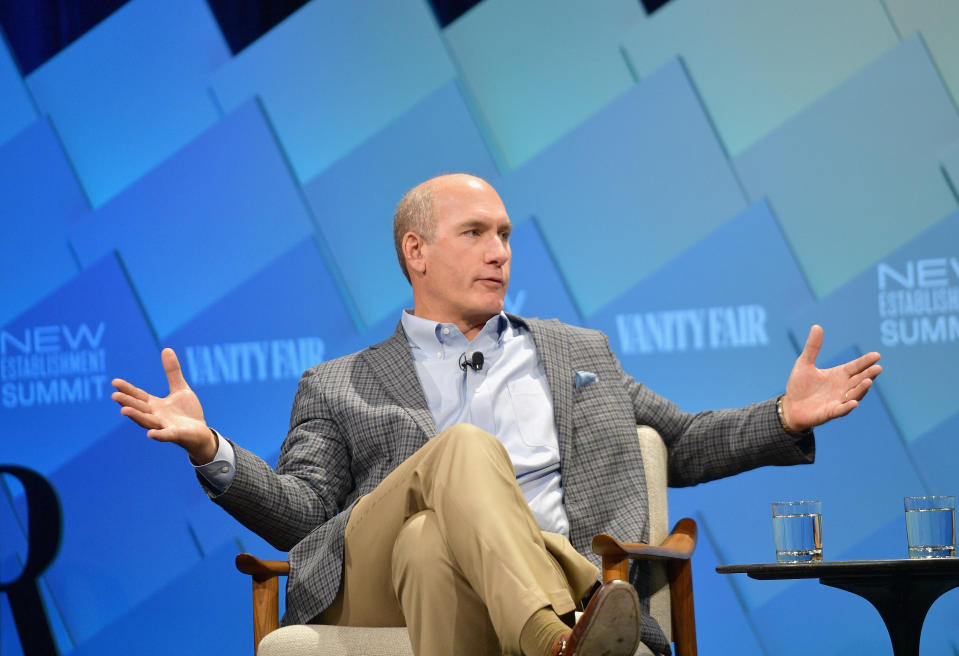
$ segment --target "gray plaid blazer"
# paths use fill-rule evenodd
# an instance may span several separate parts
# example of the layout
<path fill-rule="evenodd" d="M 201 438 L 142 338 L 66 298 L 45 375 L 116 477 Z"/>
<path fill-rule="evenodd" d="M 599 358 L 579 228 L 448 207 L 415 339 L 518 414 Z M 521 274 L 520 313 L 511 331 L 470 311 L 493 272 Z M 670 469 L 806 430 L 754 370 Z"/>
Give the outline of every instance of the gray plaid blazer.
<path fill-rule="evenodd" d="M 242 523 L 291 556 L 284 624 L 307 623 L 331 603 L 340 585 L 345 527 L 354 503 L 438 432 L 416 373 L 406 336 L 400 324 L 392 337 L 361 352 L 319 364 L 303 373 L 292 411 L 290 428 L 275 471 L 256 455 L 235 445 L 237 471 L 231 486 L 213 499 Z M 593 535 L 603 531 L 635 542 L 648 540 L 645 476 L 636 431 L 637 423 L 652 426 L 662 435 L 669 452 L 669 485 L 691 485 L 761 466 L 813 462 L 813 437 L 797 438 L 782 431 L 773 400 L 733 410 L 686 413 L 625 374 L 602 333 L 549 320 L 525 319 L 510 315 L 510 321 L 528 328 L 536 344 L 552 394 L 560 451 L 564 499 L 574 547 L 598 564 L 589 547 Z M 580 375 L 580 386 L 575 386 L 576 372 L 592 372 L 596 378 Z M 643 580 L 634 582 L 644 594 Z"/>

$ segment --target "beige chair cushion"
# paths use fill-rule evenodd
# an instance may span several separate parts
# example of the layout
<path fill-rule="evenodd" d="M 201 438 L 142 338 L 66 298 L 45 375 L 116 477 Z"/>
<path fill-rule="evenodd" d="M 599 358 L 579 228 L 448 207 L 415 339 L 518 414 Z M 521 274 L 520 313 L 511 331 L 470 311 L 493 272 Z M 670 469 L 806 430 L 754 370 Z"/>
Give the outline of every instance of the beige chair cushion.
<path fill-rule="evenodd" d="M 258 656 L 412 656 L 413 653 L 406 628 L 377 628 L 343 627 L 324 625 L 294 625 L 281 628 L 267 635 L 260 641 Z"/>
<path fill-rule="evenodd" d="M 258 656 L 412 656 L 412 650 L 406 628 L 368 628 L 319 625 L 296 625 L 281 628 L 267 635 L 260 643 Z M 640 426 L 637 431 L 643 455 L 650 515 L 650 544 L 659 544 L 668 534 L 666 448 L 658 433 L 650 427 Z M 669 592 L 666 583 L 665 567 L 654 562 L 651 566 L 651 613 L 661 625 L 667 637 L 671 637 Z M 634 656 L 652 656 L 652 652 L 642 644 Z M 623 539 L 635 539 L 630 536 L 622 536 Z"/>

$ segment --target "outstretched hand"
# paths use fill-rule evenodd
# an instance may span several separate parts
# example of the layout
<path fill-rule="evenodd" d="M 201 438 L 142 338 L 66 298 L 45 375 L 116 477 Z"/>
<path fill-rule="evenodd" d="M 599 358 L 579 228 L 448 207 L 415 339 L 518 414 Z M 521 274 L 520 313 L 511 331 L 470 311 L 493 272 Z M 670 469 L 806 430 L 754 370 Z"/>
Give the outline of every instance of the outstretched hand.
<path fill-rule="evenodd" d="M 783 402 L 783 414 L 787 425 L 794 431 L 804 431 L 851 412 L 868 391 L 874 380 L 883 370 L 877 363 L 881 354 L 870 352 L 856 359 L 829 369 L 817 369 L 815 362 L 823 342 L 823 328 L 815 324 L 810 330 L 804 349 L 796 361 L 789 377 Z"/>
<path fill-rule="evenodd" d="M 155 440 L 175 443 L 187 450 L 194 463 L 201 464 L 212 461 L 217 451 L 217 439 L 205 422 L 201 405 L 198 398 L 188 385 L 184 377 L 175 352 L 168 347 L 161 352 L 161 360 L 169 382 L 169 394 L 163 398 L 155 396 L 122 379 L 114 379 L 111 384 L 117 389 L 110 397 L 121 406 L 121 413 L 142 427 L 147 429 L 147 436 Z"/>

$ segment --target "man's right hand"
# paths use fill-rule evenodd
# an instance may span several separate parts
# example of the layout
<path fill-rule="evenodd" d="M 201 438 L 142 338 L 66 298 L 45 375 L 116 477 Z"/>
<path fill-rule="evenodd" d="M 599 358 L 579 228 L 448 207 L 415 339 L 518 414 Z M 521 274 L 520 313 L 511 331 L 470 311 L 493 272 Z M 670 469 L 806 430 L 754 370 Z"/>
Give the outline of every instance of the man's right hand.
<path fill-rule="evenodd" d="M 173 442 L 186 450 L 195 465 L 206 464 L 214 459 L 218 446 L 217 437 L 205 422 L 200 402 L 185 380 L 175 352 L 169 348 L 164 348 L 160 356 L 169 382 L 169 394 L 164 398 L 157 397 L 122 379 L 114 379 L 111 384 L 117 389 L 110 397 L 121 406 L 121 413 L 142 427 L 147 429 L 147 436 L 158 441 Z"/>

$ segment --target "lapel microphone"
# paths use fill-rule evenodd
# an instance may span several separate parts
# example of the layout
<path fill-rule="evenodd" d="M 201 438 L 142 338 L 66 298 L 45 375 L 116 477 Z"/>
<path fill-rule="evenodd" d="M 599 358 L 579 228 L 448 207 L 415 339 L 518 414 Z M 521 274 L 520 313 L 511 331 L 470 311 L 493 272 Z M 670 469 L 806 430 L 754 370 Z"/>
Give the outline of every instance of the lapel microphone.
<path fill-rule="evenodd" d="M 471 368 L 475 371 L 479 371 L 483 368 L 484 358 L 482 352 L 476 351 L 472 352 L 464 352 L 459 359 L 459 367 L 465 372 L 467 367 Z"/>

